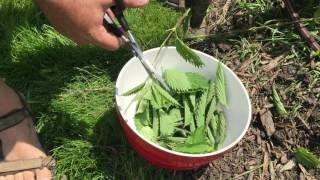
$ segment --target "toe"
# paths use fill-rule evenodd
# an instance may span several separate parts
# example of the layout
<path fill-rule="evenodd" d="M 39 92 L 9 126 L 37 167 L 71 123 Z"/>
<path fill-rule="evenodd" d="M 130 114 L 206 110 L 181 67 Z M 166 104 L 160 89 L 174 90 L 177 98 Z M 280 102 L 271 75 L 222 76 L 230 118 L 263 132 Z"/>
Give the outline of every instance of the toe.
<path fill-rule="evenodd" d="M 24 180 L 35 180 L 35 176 L 34 172 L 30 171 L 25 171 L 24 170 L 23 175 Z"/>
<path fill-rule="evenodd" d="M 5 175 L 5 180 L 14 180 L 14 175 L 7 175 L 6 177 Z"/>
<path fill-rule="evenodd" d="M 36 179 L 39 180 L 50 180 L 52 179 L 52 175 L 50 171 L 46 168 L 42 168 L 44 169 L 39 170 L 41 169 L 36 170 Z"/>
<path fill-rule="evenodd" d="M 14 180 L 24 180 L 23 175 L 23 173 L 21 172 L 18 173 L 14 175 Z"/>

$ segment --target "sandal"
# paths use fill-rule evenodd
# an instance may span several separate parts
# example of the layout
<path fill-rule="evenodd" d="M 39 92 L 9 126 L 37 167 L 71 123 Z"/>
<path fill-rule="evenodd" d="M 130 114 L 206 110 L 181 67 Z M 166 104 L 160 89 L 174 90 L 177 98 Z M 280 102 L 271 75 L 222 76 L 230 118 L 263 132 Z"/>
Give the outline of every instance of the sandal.
<path fill-rule="evenodd" d="M 176 8 L 181 8 L 182 9 L 186 7 L 185 2 L 185 0 L 167 0 L 166 3 L 167 4 L 170 6 L 172 6 Z"/>
<path fill-rule="evenodd" d="M 22 160 L 6 161 L 1 161 L 0 164 L 0 176 L 11 174 L 13 174 L 17 172 L 28 170 L 39 169 L 46 167 L 47 168 L 53 173 L 53 168 L 55 164 L 55 162 L 52 157 L 48 156 L 49 157 L 42 157 L 31 159 Z M 17 93 L 18 96 L 23 106 L 23 108 L 17 109 L 10 112 L 3 116 L 0 116 L 0 131 L 2 131 L 14 126 L 20 123 L 25 119 L 31 117 L 32 121 L 34 121 L 34 119 L 29 108 L 26 103 L 24 99 L 20 93 Z"/>

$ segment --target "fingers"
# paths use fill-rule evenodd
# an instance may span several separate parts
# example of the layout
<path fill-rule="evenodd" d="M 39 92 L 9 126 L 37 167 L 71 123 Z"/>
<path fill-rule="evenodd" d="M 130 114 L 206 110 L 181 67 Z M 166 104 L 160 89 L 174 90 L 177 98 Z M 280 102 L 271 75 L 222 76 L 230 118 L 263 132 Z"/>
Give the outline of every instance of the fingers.
<path fill-rule="evenodd" d="M 115 50 L 119 48 L 123 43 L 122 40 L 108 32 L 107 31 L 102 25 L 97 28 L 96 28 L 91 32 L 90 33 L 91 38 L 92 38 L 91 42 L 94 44 L 98 45 L 104 48 L 111 50 Z"/>
<path fill-rule="evenodd" d="M 123 2 L 125 6 L 134 8 L 137 7 L 141 7 L 146 5 L 149 1 L 150 0 L 118 0 Z M 101 0 L 104 2 L 102 2 L 104 6 L 104 7 L 108 8 L 113 5 L 115 5 L 117 0 Z"/>
<path fill-rule="evenodd" d="M 129 7 L 141 7 L 146 5 L 149 1 L 147 0 L 123 0 L 124 4 Z"/>

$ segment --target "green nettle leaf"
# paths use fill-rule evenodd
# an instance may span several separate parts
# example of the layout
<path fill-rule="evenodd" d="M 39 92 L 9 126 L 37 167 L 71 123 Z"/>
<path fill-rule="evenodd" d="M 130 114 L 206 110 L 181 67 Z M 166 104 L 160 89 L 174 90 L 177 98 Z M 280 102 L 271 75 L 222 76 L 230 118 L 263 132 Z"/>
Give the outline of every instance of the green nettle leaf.
<path fill-rule="evenodd" d="M 177 121 L 179 121 L 174 114 L 167 113 L 161 110 L 159 111 L 160 119 L 160 134 L 163 136 L 171 136 L 173 135 L 175 131 L 175 127 L 177 126 Z"/>
<path fill-rule="evenodd" d="M 159 94 L 159 97 L 165 99 L 165 101 L 174 105 L 180 106 L 179 102 L 174 98 L 165 90 L 159 85 L 156 83 L 153 84 L 154 91 L 158 94 Z"/>
<path fill-rule="evenodd" d="M 189 105 L 187 97 L 183 97 L 184 111 L 184 127 L 188 126 L 188 124 L 189 126 L 192 120 L 193 122 L 193 117 L 190 106 Z"/>
<path fill-rule="evenodd" d="M 224 114 L 223 112 L 219 112 L 218 115 L 218 121 L 217 134 L 216 139 L 217 143 L 222 143 L 224 141 L 226 134 L 225 135 L 226 127 Z"/>
<path fill-rule="evenodd" d="M 155 109 L 153 109 L 153 113 L 152 113 L 153 115 L 152 128 L 155 136 L 158 137 L 159 135 L 159 111 Z"/>
<path fill-rule="evenodd" d="M 180 37 L 176 37 L 176 41 L 175 43 L 177 52 L 183 57 L 183 59 L 197 67 L 202 67 L 204 64 L 198 55 L 191 49 L 186 45 L 185 45 L 183 41 L 178 38 Z"/>
<path fill-rule="evenodd" d="M 201 127 L 205 125 L 205 115 L 206 105 L 207 95 L 207 91 L 204 91 L 201 95 L 197 104 L 197 109 L 196 107 L 195 115 L 196 123 L 197 127 Z"/>
<path fill-rule="evenodd" d="M 207 97 L 207 105 L 210 104 L 210 103 L 212 99 L 213 98 L 217 95 L 214 94 L 216 93 L 216 89 L 215 85 L 214 80 L 210 80 L 209 85 L 209 87 Z"/>
<path fill-rule="evenodd" d="M 212 129 L 212 133 L 216 140 L 218 137 L 217 138 L 218 133 L 217 135 L 218 131 L 218 119 L 219 119 L 218 115 L 214 115 L 210 121 L 210 124 L 209 124 Z"/>
<path fill-rule="evenodd" d="M 194 119 L 192 119 L 192 121 L 190 123 L 190 131 L 193 132 L 196 130 L 195 123 Z"/>
<path fill-rule="evenodd" d="M 203 143 L 207 142 L 205 127 L 203 126 L 198 128 L 187 138 L 186 143 L 192 144 L 195 143 Z"/>
<path fill-rule="evenodd" d="M 166 69 L 164 73 L 164 77 L 168 85 L 174 90 L 178 92 L 185 92 L 193 88 L 189 81 L 188 78 L 184 72 L 179 71 L 175 69 Z"/>
<path fill-rule="evenodd" d="M 196 153 L 201 153 L 212 152 L 214 149 L 212 145 L 206 142 L 207 143 L 190 144 L 183 144 L 175 145 L 177 146 L 173 147 L 173 150 L 180 152 L 189 153 L 195 154 Z"/>
<path fill-rule="evenodd" d="M 146 112 L 143 113 L 135 114 L 135 125 L 138 131 L 139 131 L 144 127 L 149 125 L 148 121 L 150 121 L 146 118 L 148 118 L 148 113 Z"/>
<path fill-rule="evenodd" d="M 300 148 L 298 148 L 295 153 L 295 159 L 296 159 L 298 163 L 300 163 L 304 166 L 308 168 L 320 168 L 320 159 L 315 156 L 317 155 L 315 155 L 307 149 L 302 147 Z"/>
<path fill-rule="evenodd" d="M 189 94 L 189 99 L 191 103 L 192 107 L 191 108 L 192 111 L 194 112 L 196 108 L 196 93 L 193 93 Z"/>
<path fill-rule="evenodd" d="M 187 77 L 189 82 L 190 82 L 192 89 L 196 89 L 194 90 L 201 89 L 199 90 L 203 89 L 207 89 L 209 85 L 209 81 L 203 76 L 200 74 L 192 72 L 187 72 L 185 73 Z"/>
<path fill-rule="evenodd" d="M 227 107 L 226 90 L 225 83 L 224 74 L 221 61 L 219 62 L 216 74 L 216 78 L 215 82 L 216 86 L 216 93 L 218 102 L 225 107 Z"/>
<path fill-rule="evenodd" d="M 140 131 L 141 135 L 147 139 L 152 141 L 155 142 L 156 138 L 156 136 L 155 136 L 152 128 L 148 126 L 143 126 L 145 127 L 142 127 Z"/>
<path fill-rule="evenodd" d="M 175 121 L 179 121 L 183 119 L 181 115 L 181 111 L 177 108 L 172 108 L 169 112 L 170 116 L 174 117 L 178 120 Z"/>
<path fill-rule="evenodd" d="M 145 86 L 145 82 L 144 82 L 140 84 L 128 91 L 122 94 L 122 96 L 129 96 L 135 94 L 141 90 L 143 90 L 141 89 Z"/>
<path fill-rule="evenodd" d="M 177 100 L 176 100 L 167 92 L 158 85 L 157 84 L 153 84 L 151 88 L 152 99 L 151 102 L 153 107 L 157 109 L 159 109 L 163 108 L 167 109 L 171 106 L 180 106 L 180 105 Z"/>
<path fill-rule="evenodd" d="M 216 142 L 212 132 L 209 126 L 205 126 L 207 127 L 207 132 L 209 139 L 210 140 L 212 145 L 216 144 Z"/>
<path fill-rule="evenodd" d="M 136 101 L 140 101 L 142 98 L 147 99 L 149 99 L 150 100 L 152 96 L 151 91 L 151 85 L 150 81 L 147 81 L 142 89 L 138 92 L 134 98 Z"/>
<path fill-rule="evenodd" d="M 288 114 L 282 102 L 281 101 L 280 97 L 277 92 L 275 87 L 273 84 L 272 90 L 273 94 L 273 98 L 272 98 L 273 100 L 277 110 L 280 116 L 286 116 Z"/>
<path fill-rule="evenodd" d="M 136 114 L 135 115 L 135 124 L 138 130 L 142 129 L 141 128 L 141 126 L 147 126 L 151 124 L 150 107 L 150 102 L 147 100 L 141 100 L 139 104 L 139 106 Z"/>
<path fill-rule="evenodd" d="M 179 143 L 184 143 L 185 142 L 187 138 L 183 137 L 166 137 L 167 140 L 172 142 Z"/>
<path fill-rule="evenodd" d="M 178 92 L 188 92 L 192 91 L 201 90 L 207 89 L 209 85 L 209 81 L 203 76 L 197 73 L 189 72 L 185 72 L 179 71 L 175 69 L 167 69 L 164 73 L 164 77 L 169 86 L 174 90 Z"/>
<path fill-rule="evenodd" d="M 208 142 L 206 134 L 205 127 L 200 127 L 195 130 L 193 134 L 192 134 L 186 139 L 185 143 L 176 145 L 176 146 L 172 148 L 176 151 L 188 153 L 199 153 L 210 152 L 214 150 L 214 147 Z"/>
<path fill-rule="evenodd" d="M 206 116 L 206 123 L 207 125 L 211 122 L 214 117 L 214 113 L 216 110 L 216 97 L 213 97 L 210 101 L 208 109 Z"/>
<path fill-rule="evenodd" d="M 141 99 L 143 100 L 140 100 L 137 107 L 136 114 L 144 113 L 147 109 L 148 107 L 149 109 L 149 103 L 151 103 L 147 100 Z"/>

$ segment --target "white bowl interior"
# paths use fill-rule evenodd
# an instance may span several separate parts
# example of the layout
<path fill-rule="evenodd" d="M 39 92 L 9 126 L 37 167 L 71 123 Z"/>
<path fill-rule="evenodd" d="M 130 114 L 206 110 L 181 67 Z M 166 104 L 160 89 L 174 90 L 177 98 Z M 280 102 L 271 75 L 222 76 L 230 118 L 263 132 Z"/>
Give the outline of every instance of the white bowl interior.
<path fill-rule="evenodd" d="M 133 96 L 122 96 L 120 95 L 141 83 L 148 78 L 148 74 L 137 58 L 133 57 L 126 64 L 122 69 L 118 77 L 116 84 L 116 100 L 119 111 L 122 116 L 135 133 L 152 145 L 165 151 L 176 154 L 187 156 L 193 156 L 197 157 L 208 156 L 220 153 L 226 151 L 240 141 L 240 140 L 244 135 L 249 126 L 251 119 L 251 103 L 247 91 L 238 77 L 227 66 L 223 65 L 226 84 L 228 105 L 229 105 L 228 109 L 225 111 L 227 131 L 226 139 L 222 145 L 220 145 L 218 150 L 211 153 L 201 154 L 189 154 L 172 151 L 164 148 L 142 137 L 137 131 L 134 124 L 134 117 L 136 106 L 135 102 L 132 103 Z M 216 68 L 217 70 L 218 60 L 211 56 L 196 50 L 194 50 L 200 57 L 205 64 L 202 68 L 197 68 L 183 60 L 174 47 L 167 47 L 162 49 L 158 60 L 158 64 L 156 67 L 156 71 L 161 74 L 166 68 L 176 68 L 183 71 L 194 72 L 200 73 L 209 79 L 215 78 Z M 144 52 L 144 57 L 148 60 L 153 63 L 154 58 L 160 48 L 153 48 L 155 49 L 148 50 Z"/>

